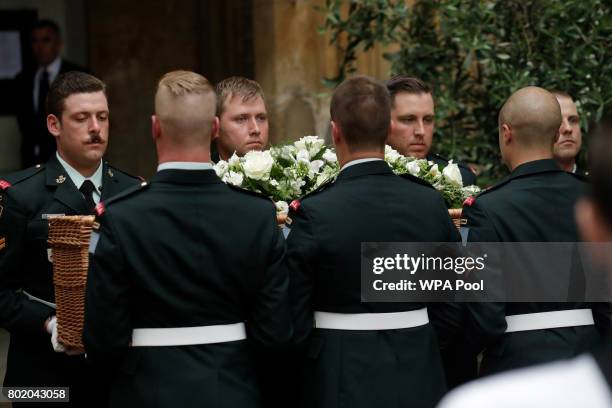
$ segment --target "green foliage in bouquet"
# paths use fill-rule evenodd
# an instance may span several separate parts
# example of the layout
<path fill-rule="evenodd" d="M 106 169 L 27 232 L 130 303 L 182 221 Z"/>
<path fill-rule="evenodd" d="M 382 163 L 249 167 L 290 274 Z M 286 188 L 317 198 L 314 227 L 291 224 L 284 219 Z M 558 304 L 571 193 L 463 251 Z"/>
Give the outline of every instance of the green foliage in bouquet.
<path fill-rule="evenodd" d="M 612 26 L 612 2 L 604 0 L 418 0 L 409 8 L 404 0 L 327 0 L 323 10 L 326 18 L 323 30 L 331 33 L 331 42 L 342 49 L 344 55 L 338 77 L 324 79 L 330 86 L 342 81 L 347 73 L 353 72 L 357 53 L 376 44 L 399 44 L 398 50 L 385 55 L 392 63 L 392 74 L 406 74 L 419 77 L 434 87 L 437 121 L 437 133 L 434 145 L 437 152 L 449 157 L 479 164 L 485 173 L 479 178 L 486 183 L 503 175 L 506 171 L 500 162 L 497 141 L 497 112 L 510 94 L 521 87 L 532 85 L 567 91 L 575 98 L 582 116 L 582 128 L 587 131 L 589 121 L 598 120 L 604 111 L 612 106 Z"/>
<path fill-rule="evenodd" d="M 278 213 L 287 213 L 288 203 L 313 191 L 326 182 L 335 180 L 340 170 L 336 154 L 330 147 L 326 146 L 324 140 L 316 136 L 306 136 L 291 144 L 275 146 L 265 151 L 252 151 L 241 157 L 234 154 L 228 161 L 221 160 L 213 167 L 218 176 L 226 183 L 264 194 L 274 200 Z M 409 174 L 427 181 L 442 194 L 448 208 L 460 208 L 467 197 L 477 194 L 480 190 L 477 186 L 468 186 L 464 187 L 459 169 L 452 161 L 442 169 L 432 162 L 426 160 L 403 156 L 387 145 L 384 158 L 396 175 Z"/>

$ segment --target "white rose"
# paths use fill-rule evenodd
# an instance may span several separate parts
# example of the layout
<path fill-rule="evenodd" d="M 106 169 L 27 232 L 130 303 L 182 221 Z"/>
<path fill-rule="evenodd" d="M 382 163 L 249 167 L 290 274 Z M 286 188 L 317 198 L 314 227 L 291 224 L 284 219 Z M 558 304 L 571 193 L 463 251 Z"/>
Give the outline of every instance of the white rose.
<path fill-rule="evenodd" d="M 397 151 L 388 145 L 385 145 L 385 160 L 390 163 L 392 164 L 396 162 L 401 156 Z"/>
<path fill-rule="evenodd" d="M 233 171 L 229 171 L 227 175 L 227 183 L 237 186 L 242 186 L 243 178 L 244 178 L 242 174 Z"/>
<path fill-rule="evenodd" d="M 275 202 L 277 213 L 282 214 L 288 214 L 289 208 L 288 203 L 284 201 L 279 201 Z"/>
<path fill-rule="evenodd" d="M 409 162 L 408 162 L 406 167 L 409 173 L 414 176 L 418 176 L 421 170 L 419 164 L 416 160 L 414 160 Z"/>
<path fill-rule="evenodd" d="M 274 161 L 269 151 L 248 151 L 244 157 L 243 169 L 246 176 L 252 179 L 259 180 L 268 180 Z"/>
<path fill-rule="evenodd" d="M 230 158 L 228 162 L 229 162 L 229 165 L 233 167 L 240 164 L 240 159 L 235 152 L 234 152 L 232 156 Z"/>
<path fill-rule="evenodd" d="M 462 177 L 458 165 L 452 162 L 451 160 L 448 165 L 444 168 L 442 172 L 445 179 L 450 183 L 458 187 L 463 187 Z"/>
<path fill-rule="evenodd" d="M 220 161 L 216 163 L 213 167 L 213 168 L 216 173 L 218 177 L 223 178 L 223 177 L 228 170 L 229 167 L 228 162 L 224 161 L 225 160 L 220 160 Z"/>
<path fill-rule="evenodd" d="M 326 150 L 326 152 L 322 155 L 323 159 L 330 163 L 334 163 L 337 162 L 337 154 L 330 150 Z"/>

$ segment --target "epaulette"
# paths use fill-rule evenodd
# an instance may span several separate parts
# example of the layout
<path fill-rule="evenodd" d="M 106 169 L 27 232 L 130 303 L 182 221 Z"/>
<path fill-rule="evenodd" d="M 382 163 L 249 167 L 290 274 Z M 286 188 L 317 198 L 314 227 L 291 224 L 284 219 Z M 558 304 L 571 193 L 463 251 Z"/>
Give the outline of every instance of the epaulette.
<path fill-rule="evenodd" d="M 97 216 L 101 216 L 105 213 L 106 209 L 109 205 L 134 194 L 144 189 L 148 186 L 148 182 L 143 182 L 139 184 L 126 189 L 120 193 L 111 197 L 105 201 L 101 201 L 96 205 L 95 209 Z"/>
<path fill-rule="evenodd" d="M 289 204 L 289 208 L 295 213 L 299 212 L 301 205 L 301 201 L 308 197 L 314 195 L 323 191 L 334 184 L 336 177 L 331 177 L 321 184 L 319 187 L 297 199 L 295 199 Z"/>
<path fill-rule="evenodd" d="M 135 176 L 113 166 L 107 162 L 105 162 L 109 176 L 114 177 L 114 173 L 119 173 L 128 177 L 131 178 L 144 182 L 146 181 L 143 177 L 139 176 Z"/>
<path fill-rule="evenodd" d="M 0 178 L 0 191 L 8 189 L 8 188 L 30 178 L 44 169 L 44 165 L 38 163 L 38 165 L 19 171 L 10 174 Z"/>
<path fill-rule="evenodd" d="M 479 197 L 481 196 L 497 189 L 514 179 L 515 178 L 510 177 L 506 177 L 497 183 L 484 189 L 479 193 L 475 197 Z"/>
<path fill-rule="evenodd" d="M 430 188 L 435 189 L 433 185 L 427 181 L 418 177 L 411 175 L 413 174 L 408 173 L 404 173 L 399 176 L 408 180 L 412 181 Z"/>

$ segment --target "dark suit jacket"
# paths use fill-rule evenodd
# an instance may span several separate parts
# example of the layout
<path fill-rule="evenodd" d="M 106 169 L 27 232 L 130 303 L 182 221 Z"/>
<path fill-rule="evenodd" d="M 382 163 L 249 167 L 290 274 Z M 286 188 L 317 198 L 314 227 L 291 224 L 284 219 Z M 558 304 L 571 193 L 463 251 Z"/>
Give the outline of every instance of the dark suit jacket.
<path fill-rule="evenodd" d="M 354 165 L 342 171 L 334 183 L 302 199 L 298 210 L 289 212 L 291 230 L 288 237 L 287 266 L 290 272 L 292 306 L 297 344 L 304 344 L 305 364 L 303 402 L 304 407 L 433 407 L 446 389 L 436 338 L 431 325 L 395 330 L 367 331 L 353 331 L 313 329 L 313 311 L 344 313 L 373 313 L 407 311 L 422 308 L 425 304 L 409 303 L 362 303 L 361 298 L 361 242 L 445 242 L 458 240 L 458 233 L 450 220 L 441 195 L 429 185 L 411 177 L 405 178 L 394 175 L 385 161 L 374 161 Z"/>
<path fill-rule="evenodd" d="M 184 407 L 259 407 L 259 392 L 247 340 L 204 345 L 128 348 L 133 329 L 202 326 L 246 322 L 248 340 L 271 346 L 289 342 L 292 330 L 288 302 L 288 275 L 282 268 L 285 255 L 285 241 L 276 223 L 274 203 L 262 196 L 226 186 L 212 170 L 167 170 L 157 172 L 149 186 L 118 197 L 106 203 L 106 211 L 100 217 L 99 241 L 91 258 L 86 304 L 84 343 L 90 360 L 112 380 L 111 406 Z"/>
<path fill-rule="evenodd" d="M 54 309 L 28 298 L 16 290 L 22 289 L 43 300 L 54 302 L 53 270 L 47 252 L 48 221 L 44 217 L 48 214 L 78 215 L 88 213 L 85 200 L 54 155 L 46 164 L 24 170 L 4 177 L 12 185 L 0 193 L 0 238 L 5 238 L 5 248 L 0 250 L 0 327 L 7 329 L 11 335 L 4 386 L 71 386 L 70 397 L 76 405 L 85 392 L 84 388 L 91 379 L 87 377 L 84 358 L 54 352 L 51 347 L 49 334 L 43 328 L 45 320 L 55 313 Z M 112 167 L 104 161 L 102 193 L 102 199 L 110 197 L 141 181 Z"/>
<path fill-rule="evenodd" d="M 21 152 L 22 162 L 21 167 L 25 168 L 46 162 L 56 150 L 56 145 L 54 137 L 48 132 L 44 115 L 40 115 L 34 110 L 33 93 L 35 75 L 38 67 L 23 70 L 17 75 L 13 81 L 12 91 L 14 102 L 15 110 L 21 135 Z M 59 74 L 71 71 L 80 71 L 87 72 L 87 69 L 62 59 Z M 39 154 L 35 154 L 35 148 L 37 145 L 39 149 Z"/>
<path fill-rule="evenodd" d="M 468 242 L 579 242 L 574 216 L 575 203 L 585 190 L 586 185 L 579 176 L 562 171 L 551 158 L 529 162 L 518 166 L 509 177 L 478 196 L 473 204 L 464 206 L 463 218 L 467 218 Z M 481 303 L 469 305 L 472 328 L 472 339 L 478 348 L 486 347 L 481 372 L 488 373 L 550 361 L 555 359 L 572 357 L 585 351 L 599 340 L 598 330 L 592 326 L 573 327 L 508 333 L 504 334 L 506 327 L 505 316 L 511 315 L 568 309 L 589 308 L 585 303 Z M 595 305 L 594 312 L 598 323 L 609 326 L 609 308 L 604 305 Z"/>

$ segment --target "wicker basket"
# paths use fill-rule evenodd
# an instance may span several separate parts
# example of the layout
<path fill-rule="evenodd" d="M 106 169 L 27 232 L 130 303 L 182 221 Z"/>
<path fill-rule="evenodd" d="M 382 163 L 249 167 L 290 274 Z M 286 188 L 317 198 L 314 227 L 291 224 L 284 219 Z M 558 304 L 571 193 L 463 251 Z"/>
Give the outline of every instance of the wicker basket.
<path fill-rule="evenodd" d="M 460 225 L 464 225 L 467 223 L 467 219 L 461 218 L 462 212 L 462 208 L 455 208 L 453 209 L 448 209 L 449 215 L 457 229 L 458 229 L 462 226 Z"/>
<path fill-rule="evenodd" d="M 84 349 L 81 338 L 83 329 L 85 294 L 88 266 L 88 256 L 89 242 L 95 216 L 63 216 L 49 219 L 49 231 L 48 242 L 53 252 L 53 279 L 55 287 L 55 297 L 57 308 L 56 312 L 58 328 L 58 340 L 66 346 L 80 350 Z"/>

